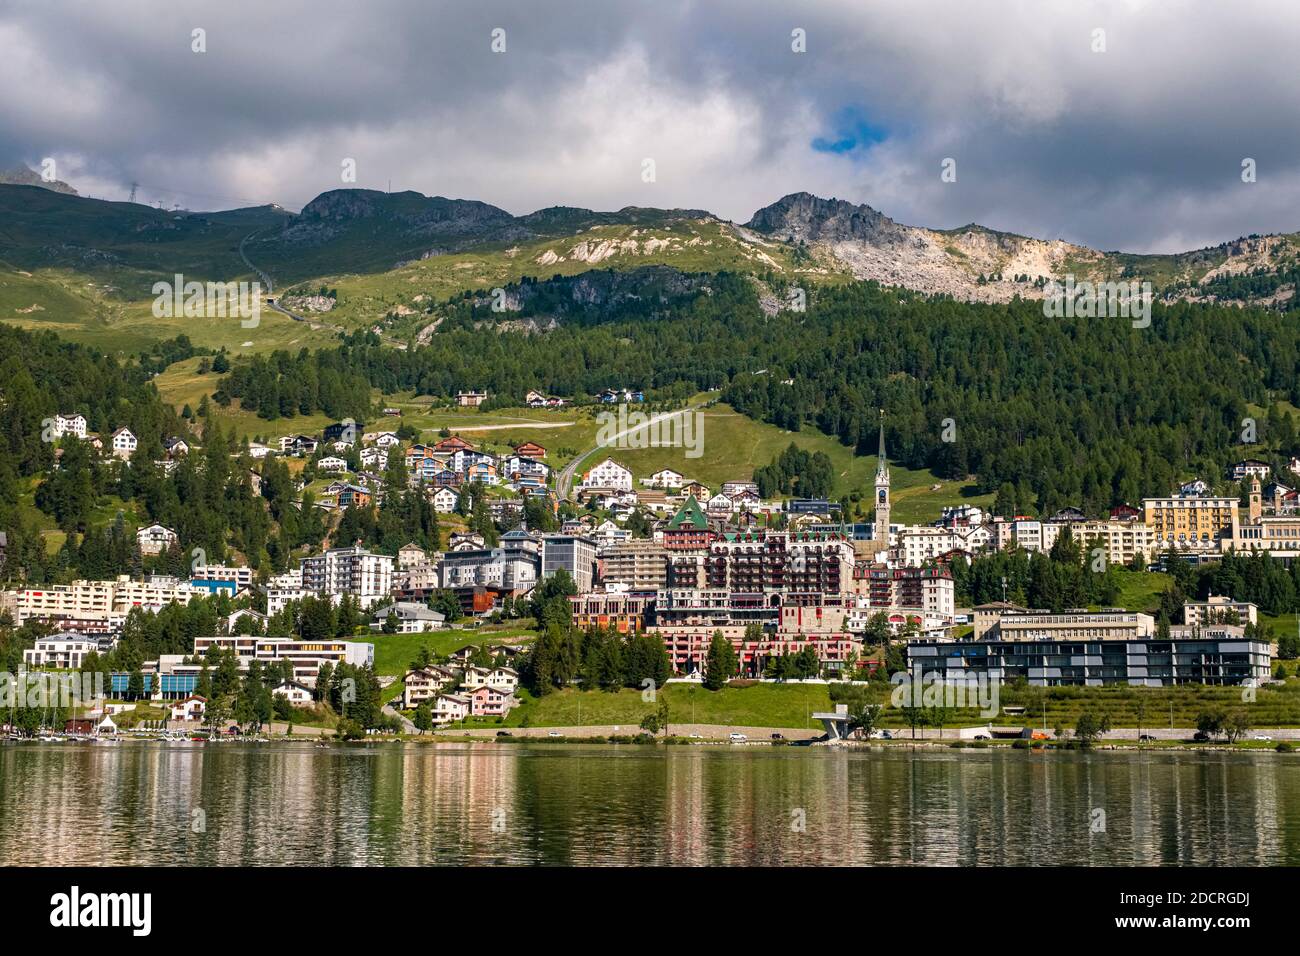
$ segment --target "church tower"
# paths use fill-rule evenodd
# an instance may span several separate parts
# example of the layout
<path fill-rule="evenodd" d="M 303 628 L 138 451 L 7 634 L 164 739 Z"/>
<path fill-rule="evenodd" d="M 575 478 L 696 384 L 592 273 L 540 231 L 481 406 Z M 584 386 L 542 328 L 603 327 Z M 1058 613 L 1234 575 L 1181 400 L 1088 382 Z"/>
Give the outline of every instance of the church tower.
<path fill-rule="evenodd" d="M 873 541 L 883 549 L 888 547 L 890 519 L 890 479 L 885 450 L 885 434 L 882 409 L 879 440 L 877 473 L 875 479 L 875 500 Z"/>

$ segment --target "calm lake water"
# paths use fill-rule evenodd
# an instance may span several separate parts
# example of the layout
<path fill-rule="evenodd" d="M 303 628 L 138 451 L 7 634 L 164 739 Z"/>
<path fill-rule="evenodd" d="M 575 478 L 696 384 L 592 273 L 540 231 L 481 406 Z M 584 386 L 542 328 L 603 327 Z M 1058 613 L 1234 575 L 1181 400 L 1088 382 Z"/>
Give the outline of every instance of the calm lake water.
<path fill-rule="evenodd" d="M 1108 752 L 1035 754 L 1017 751 L 844 751 L 781 747 L 666 747 L 493 744 L 220 744 L 122 742 L 118 744 L 0 744 L 0 865 L 280 865 L 642 864 L 659 865 L 1300 864 L 1300 757 L 1269 754 Z"/>

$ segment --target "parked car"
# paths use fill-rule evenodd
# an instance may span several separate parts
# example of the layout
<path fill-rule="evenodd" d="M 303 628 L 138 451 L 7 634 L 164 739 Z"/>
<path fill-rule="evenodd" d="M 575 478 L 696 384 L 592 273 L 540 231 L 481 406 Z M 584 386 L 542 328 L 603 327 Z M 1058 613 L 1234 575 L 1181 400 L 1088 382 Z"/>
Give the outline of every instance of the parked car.
<path fill-rule="evenodd" d="M 991 740 L 990 736 L 986 734 L 978 734 L 973 737 L 974 740 Z"/>
<path fill-rule="evenodd" d="M 689 735 L 689 739 L 703 739 L 702 735 L 697 733 L 693 733 Z"/>
<path fill-rule="evenodd" d="M 736 732 L 731 732 L 729 735 L 729 740 L 734 741 L 746 741 L 747 739 L 746 735 Z"/>
<path fill-rule="evenodd" d="M 1205 743 L 1210 741 L 1210 736 L 1206 733 L 1202 731 L 1197 731 L 1193 737 L 1193 742 Z"/>
<path fill-rule="evenodd" d="M 1259 734 L 1254 736 L 1254 741 L 1271 742 L 1273 738 L 1268 735 Z"/>
<path fill-rule="evenodd" d="M 553 730 L 548 732 L 548 737 L 561 737 L 562 735 L 558 732 Z"/>
<path fill-rule="evenodd" d="M 503 730 L 499 730 L 496 734 L 497 737 L 511 737 L 513 736 L 509 731 Z"/>
<path fill-rule="evenodd" d="M 1153 735 L 1149 734 L 1142 734 L 1138 737 L 1140 742 L 1155 742 L 1157 738 Z"/>
<path fill-rule="evenodd" d="M 783 740 L 785 739 L 782 734 L 775 732 L 771 734 L 771 740 Z"/>

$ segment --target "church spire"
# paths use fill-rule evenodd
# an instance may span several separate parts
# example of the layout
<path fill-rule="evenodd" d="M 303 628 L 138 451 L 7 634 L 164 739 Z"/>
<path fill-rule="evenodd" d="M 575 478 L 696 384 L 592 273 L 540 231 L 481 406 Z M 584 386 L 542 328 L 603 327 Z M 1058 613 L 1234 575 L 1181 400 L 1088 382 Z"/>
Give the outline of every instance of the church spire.
<path fill-rule="evenodd" d="M 885 434 L 884 421 L 884 410 L 880 409 L 880 428 L 879 433 L 878 456 L 877 474 L 880 475 L 884 473 L 887 467 L 886 460 Z"/>

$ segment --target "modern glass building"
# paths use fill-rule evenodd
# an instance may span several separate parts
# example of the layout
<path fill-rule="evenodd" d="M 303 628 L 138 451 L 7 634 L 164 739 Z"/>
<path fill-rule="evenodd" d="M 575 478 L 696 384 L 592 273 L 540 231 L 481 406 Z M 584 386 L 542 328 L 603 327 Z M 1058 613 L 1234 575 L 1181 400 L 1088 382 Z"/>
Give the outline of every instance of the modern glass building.
<path fill-rule="evenodd" d="M 955 679 L 983 674 L 1004 682 L 1022 677 L 1035 686 L 1099 686 L 1109 684 L 1126 684 L 1136 686 L 1161 686 L 1179 684 L 1235 685 L 1252 680 L 1259 683 L 1271 677 L 1271 646 L 1266 642 L 1202 637 L 1174 640 L 1046 640 L 942 642 L 911 642 L 908 646 L 908 667 L 914 673 L 938 673 Z"/>
<path fill-rule="evenodd" d="M 174 699 L 181 699 L 194 693 L 198 680 L 198 674 L 162 674 L 161 679 L 161 690 L 163 698 Z M 120 697 L 127 694 L 131 675 L 127 673 L 111 673 L 110 678 L 110 694 L 114 697 Z M 154 674 L 146 674 L 142 676 L 146 694 L 152 695 Z"/>

